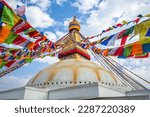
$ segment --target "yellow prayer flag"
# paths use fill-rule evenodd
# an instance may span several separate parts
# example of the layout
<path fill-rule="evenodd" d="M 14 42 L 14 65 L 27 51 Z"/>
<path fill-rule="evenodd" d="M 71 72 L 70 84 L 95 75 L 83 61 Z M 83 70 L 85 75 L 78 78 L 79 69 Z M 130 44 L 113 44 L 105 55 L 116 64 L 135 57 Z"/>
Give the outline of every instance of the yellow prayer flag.
<path fill-rule="evenodd" d="M 143 17 L 150 17 L 150 14 L 148 14 Z"/>
<path fill-rule="evenodd" d="M 141 23 L 135 26 L 134 33 L 136 35 L 140 34 L 139 35 L 139 42 L 142 44 L 146 43 L 150 43 L 150 37 L 146 36 L 145 36 L 147 32 L 150 27 L 150 20 L 148 20 L 146 21 Z"/>
<path fill-rule="evenodd" d="M 14 17 L 14 24 L 16 24 L 21 18 L 19 16 L 15 14 Z"/>
<path fill-rule="evenodd" d="M 122 23 L 124 25 L 128 23 L 127 21 L 123 20 Z"/>

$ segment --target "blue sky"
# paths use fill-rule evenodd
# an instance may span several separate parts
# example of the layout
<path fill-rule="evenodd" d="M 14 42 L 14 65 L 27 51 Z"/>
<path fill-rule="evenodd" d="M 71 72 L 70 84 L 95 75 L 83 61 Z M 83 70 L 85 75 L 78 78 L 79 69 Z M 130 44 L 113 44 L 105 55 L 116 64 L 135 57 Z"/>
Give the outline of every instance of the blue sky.
<path fill-rule="evenodd" d="M 53 41 L 55 41 L 60 38 L 68 32 L 68 24 L 71 20 L 74 15 L 77 17 L 81 24 L 81 33 L 85 36 L 90 36 L 98 34 L 104 29 L 105 29 L 124 20 L 129 21 L 136 18 L 137 14 L 141 14 L 145 15 L 150 13 L 149 9 L 150 1 L 148 0 L 5 0 L 14 10 L 17 5 L 26 5 L 26 16 L 29 23 L 34 27 L 40 31 L 44 31 L 45 35 Z M 60 61 L 55 57 L 46 57 L 43 59 L 37 59 L 32 62 L 13 72 L 5 76 L 0 79 L 0 90 L 8 89 L 25 85 L 27 81 L 33 77 L 37 73 L 42 69 L 55 62 Z M 137 60 L 131 59 L 119 60 L 115 58 L 116 61 L 138 74 L 144 78 L 150 81 L 149 73 L 150 67 L 150 59 L 143 59 Z M 145 85 L 150 88 L 147 83 Z"/>

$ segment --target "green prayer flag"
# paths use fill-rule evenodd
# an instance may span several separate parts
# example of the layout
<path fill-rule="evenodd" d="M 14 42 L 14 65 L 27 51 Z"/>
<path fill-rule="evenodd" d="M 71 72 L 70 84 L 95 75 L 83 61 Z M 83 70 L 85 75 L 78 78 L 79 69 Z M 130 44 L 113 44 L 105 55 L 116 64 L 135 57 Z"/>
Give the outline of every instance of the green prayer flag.
<path fill-rule="evenodd" d="M 33 60 L 33 58 L 28 58 L 30 59 L 26 59 L 26 62 L 30 62 L 30 64 Z"/>
<path fill-rule="evenodd" d="M 5 43 L 10 44 L 19 36 L 14 33 L 15 32 L 10 32 L 9 36 L 7 38 L 4 42 Z"/>
<path fill-rule="evenodd" d="M 123 55 L 127 57 L 128 56 L 131 54 L 132 50 L 132 46 L 129 46 L 124 48 L 124 52 Z"/>
<path fill-rule="evenodd" d="M 14 26 L 15 25 L 14 18 L 14 14 L 12 10 L 5 6 L 4 6 L 1 19 L 2 21 L 3 22 L 4 22 L 10 25 Z"/>
<path fill-rule="evenodd" d="M 2 63 L 0 65 L 0 70 L 4 65 L 5 67 L 5 64 L 9 63 L 7 62 L 2 61 Z"/>
<path fill-rule="evenodd" d="M 20 56 L 16 56 L 16 59 L 20 59 L 22 57 Z"/>
<path fill-rule="evenodd" d="M 127 36 L 133 32 L 134 28 L 134 26 L 130 28 L 125 31 L 123 35 L 126 36 Z"/>
<path fill-rule="evenodd" d="M 36 31 L 34 30 L 36 29 L 32 28 L 27 30 L 23 33 L 26 35 L 31 32 Z"/>

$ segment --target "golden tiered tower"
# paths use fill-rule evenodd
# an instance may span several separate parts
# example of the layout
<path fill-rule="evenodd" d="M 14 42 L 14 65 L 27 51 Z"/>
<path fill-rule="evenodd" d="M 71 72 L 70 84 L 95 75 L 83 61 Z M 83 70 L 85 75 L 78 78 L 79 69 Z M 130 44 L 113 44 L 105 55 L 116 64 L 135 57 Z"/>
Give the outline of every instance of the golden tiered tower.
<path fill-rule="evenodd" d="M 83 39 L 82 38 L 79 32 L 80 30 L 80 23 L 77 21 L 75 15 L 73 18 L 73 22 L 72 20 L 69 24 L 68 30 L 69 28 L 69 36 L 62 41 L 64 45 L 62 50 L 59 54 L 58 56 L 60 60 L 71 59 L 85 59 L 90 60 L 90 56 L 86 50 L 81 48 L 81 47 L 77 45 L 77 42 L 79 42 Z"/>

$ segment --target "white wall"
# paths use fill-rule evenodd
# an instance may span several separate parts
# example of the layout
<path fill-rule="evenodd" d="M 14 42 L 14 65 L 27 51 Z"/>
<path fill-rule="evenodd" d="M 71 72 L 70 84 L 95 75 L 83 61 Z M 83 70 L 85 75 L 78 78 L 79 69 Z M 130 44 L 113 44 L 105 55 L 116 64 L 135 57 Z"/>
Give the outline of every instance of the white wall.
<path fill-rule="evenodd" d="M 117 86 L 116 88 L 114 87 L 109 86 L 109 87 L 101 85 L 99 85 L 99 97 L 116 97 L 125 96 L 125 91 L 122 90 L 122 91 L 118 89 L 117 90 Z"/>
<path fill-rule="evenodd" d="M 35 100 L 46 100 L 51 99 L 49 100 L 56 99 L 86 99 L 102 97 L 116 97 L 125 96 L 125 91 L 122 90 L 116 87 L 102 85 L 95 83 L 91 84 L 89 84 L 80 86 L 70 87 L 58 89 L 52 90 L 38 88 L 28 87 L 24 87 L 0 92 L 0 99 L 18 99 Z"/>
<path fill-rule="evenodd" d="M 54 91 L 49 91 L 49 95 L 48 99 L 88 99 L 92 98 L 105 97 L 118 97 L 125 96 L 125 94 L 126 90 L 120 87 L 112 86 L 101 85 L 96 83 L 92 84 L 89 84 L 80 86 L 72 87 L 65 88 L 53 90 Z"/>
<path fill-rule="evenodd" d="M 47 92 L 44 88 L 44 90 L 42 89 L 27 87 L 26 86 L 24 97 L 25 100 L 47 100 L 48 98 L 48 90 Z"/>
<path fill-rule="evenodd" d="M 148 95 L 150 100 L 150 89 L 145 89 L 143 90 L 138 90 L 126 92 L 126 95 L 129 96 L 143 96 L 141 95 L 145 96 L 143 95 Z"/>
<path fill-rule="evenodd" d="M 98 86 L 94 84 L 95 85 L 90 84 L 92 85 L 85 85 L 73 87 L 71 87 L 60 89 L 55 90 L 51 91 L 49 91 L 49 95 L 48 99 L 51 99 L 49 100 L 54 99 L 81 99 L 94 98 L 99 96 L 98 91 Z"/>
<path fill-rule="evenodd" d="M 1 91 L 0 94 L 0 98 L 1 100 L 6 99 L 15 100 L 19 100 L 24 98 L 24 93 L 25 87 L 20 87 L 22 88 L 17 88 L 5 91 Z"/>

